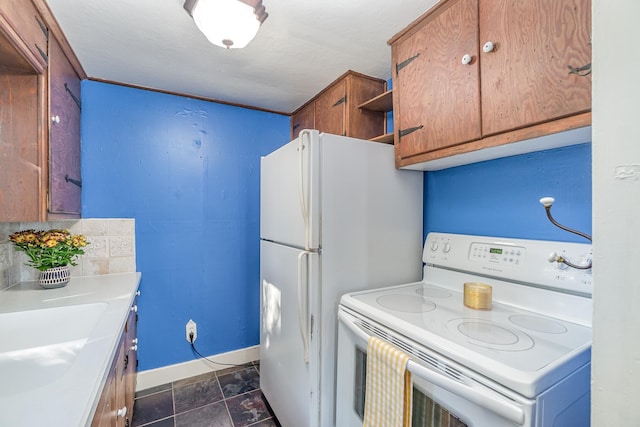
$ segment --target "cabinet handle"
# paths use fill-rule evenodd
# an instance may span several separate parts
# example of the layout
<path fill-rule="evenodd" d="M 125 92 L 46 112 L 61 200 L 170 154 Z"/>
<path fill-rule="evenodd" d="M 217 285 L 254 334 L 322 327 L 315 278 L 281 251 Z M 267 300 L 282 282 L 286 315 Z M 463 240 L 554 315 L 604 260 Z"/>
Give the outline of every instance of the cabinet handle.
<path fill-rule="evenodd" d="M 483 52 L 488 53 L 494 51 L 495 47 L 495 44 L 491 41 L 487 41 L 483 46 Z"/>
<path fill-rule="evenodd" d="M 135 294 L 136 296 L 140 296 L 141 295 L 141 291 L 139 290 L 137 290 Z"/>
<path fill-rule="evenodd" d="M 130 311 L 135 312 L 137 313 L 138 309 L 137 305 L 135 305 L 131 307 L 130 310 Z"/>
<path fill-rule="evenodd" d="M 136 344 L 138 343 L 138 339 L 137 337 L 132 340 L 132 344 Z"/>
<path fill-rule="evenodd" d="M 127 412 L 127 408 L 125 405 L 124 407 L 117 410 L 117 417 L 125 417 Z"/>
<path fill-rule="evenodd" d="M 345 95 L 334 104 L 333 107 L 335 107 L 343 103 L 345 103 L 347 98 L 346 95 Z"/>
<path fill-rule="evenodd" d="M 75 185 L 79 187 L 82 187 L 82 181 L 80 180 L 76 180 L 71 178 L 67 175 L 65 175 L 65 182 L 74 184 Z"/>
<path fill-rule="evenodd" d="M 57 124 L 58 122 L 59 124 L 60 120 L 59 116 L 56 115 L 51 117 L 52 122 Z"/>
<path fill-rule="evenodd" d="M 461 62 L 463 65 L 467 65 L 471 63 L 473 58 L 472 57 L 470 54 L 466 54 L 462 56 Z"/>
<path fill-rule="evenodd" d="M 137 351 L 137 345 L 132 345 L 130 349 L 133 351 Z"/>
<path fill-rule="evenodd" d="M 569 74 L 575 74 L 579 76 L 586 76 L 590 74 L 591 74 L 592 70 L 591 62 L 587 64 L 580 67 L 576 67 L 568 66 L 569 72 Z"/>
<path fill-rule="evenodd" d="M 71 90 L 66 82 L 65 81 L 64 87 L 65 85 L 65 89 L 69 94 L 80 110 L 82 108 L 81 105 L 81 101 Z"/>

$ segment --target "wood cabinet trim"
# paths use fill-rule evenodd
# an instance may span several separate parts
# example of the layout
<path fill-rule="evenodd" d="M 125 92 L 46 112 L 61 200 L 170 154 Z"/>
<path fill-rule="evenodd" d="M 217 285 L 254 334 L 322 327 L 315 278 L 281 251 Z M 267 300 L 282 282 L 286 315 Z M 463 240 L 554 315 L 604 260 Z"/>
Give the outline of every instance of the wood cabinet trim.
<path fill-rule="evenodd" d="M 436 17 L 436 15 L 451 6 L 452 2 L 448 0 L 441 0 L 436 4 L 434 5 L 400 31 L 387 41 L 387 44 L 391 46 L 396 43 L 402 38 L 409 37 L 414 33 L 419 30 L 420 27 Z"/>
<path fill-rule="evenodd" d="M 479 150 L 527 140 L 553 134 L 564 131 L 586 127 L 591 125 L 592 115 L 591 111 L 579 114 L 570 116 L 548 122 L 486 137 L 473 141 L 456 145 L 451 147 L 444 148 L 440 150 L 432 151 L 405 158 L 401 158 L 396 155 L 396 168 L 408 166 L 452 156 L 468 153 Z"/>
<path fill-rule="evenodd" d="M 15 28 L 12 22 L 9 21 L 3 13 L 0 13 L 0 31 L 10 43 L 31 66 L 36 73 L 44 73 L 46 69 L 46 64 L 43 58 L 38 55 L 34 54 L 32 50 L 23 42 L 21 37 Z"/>
<path fill-rule="evenodd" d="M 79 60 L 72 49 L 70 44 L 53 13 L 45 0 L 31 0 L 33 4 L 42 17 L 45 25 L 49 28 L 50 37 L 53 36 L 58 40 L 65 55 L 72 65 L 81 80 L 87 79 L 87 75 Z"/>

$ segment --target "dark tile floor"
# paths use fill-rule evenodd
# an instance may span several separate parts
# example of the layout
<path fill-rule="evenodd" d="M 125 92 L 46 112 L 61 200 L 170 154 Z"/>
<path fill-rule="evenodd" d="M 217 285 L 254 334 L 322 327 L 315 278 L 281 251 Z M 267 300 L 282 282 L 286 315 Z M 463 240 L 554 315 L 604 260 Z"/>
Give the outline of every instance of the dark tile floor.
<path fill-rule="evenodd" d="M 275 427 L 281 427 L 259 389 L 259 362 L 257 361 L 238 367 L 234 367 L 181 380 L 138 392 L 135 399 L 132 427 Z"/>

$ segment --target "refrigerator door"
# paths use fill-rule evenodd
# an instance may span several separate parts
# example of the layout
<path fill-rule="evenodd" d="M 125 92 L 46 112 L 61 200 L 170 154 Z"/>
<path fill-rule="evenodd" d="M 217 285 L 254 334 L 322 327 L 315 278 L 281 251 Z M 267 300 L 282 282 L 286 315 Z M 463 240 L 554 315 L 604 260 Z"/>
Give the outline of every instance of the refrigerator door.
<path fill-rule="evenodd" d="M 260 380 L 261 389 L 283 427 L 294 426 L 317 426 L 319 422 L 319 392 L 320 388 L 318 372 L 318 349 L 314 331 L 317 314 L 318 294 L 319 254 L 262 240 L 260 244 L 261 295 Z"/>
<path fill-rule="evenodd" d="M 318 131 L 303 130 L 296 139 L 261 159 L 261 218 L 260 229 L 262 239 L 306 249 L 317 249 L 319 245 L 319 175 L 320 170 L 319 139 Z"/>

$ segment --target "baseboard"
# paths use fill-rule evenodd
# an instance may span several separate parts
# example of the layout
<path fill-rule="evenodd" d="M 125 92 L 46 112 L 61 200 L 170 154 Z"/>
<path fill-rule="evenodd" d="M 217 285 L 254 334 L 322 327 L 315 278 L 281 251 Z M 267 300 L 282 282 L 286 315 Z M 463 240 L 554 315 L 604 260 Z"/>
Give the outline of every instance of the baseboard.
<path fill-rule="evenodd" d="M 143 390 L 193 376 L 228 368 L 228 366 L 213 364 L 203 359 L 197 359 L 195 360 L 144 371 L 137 372 L 137 380 L 136 391 Z M 219 354 L 206 357 L 215 362 L 219 363 L 240 365 L 248 363 L 259 359 L 259 346 L 254 346 Z"/>

